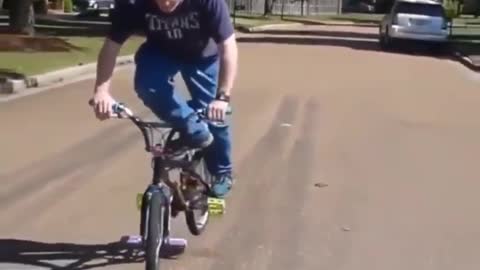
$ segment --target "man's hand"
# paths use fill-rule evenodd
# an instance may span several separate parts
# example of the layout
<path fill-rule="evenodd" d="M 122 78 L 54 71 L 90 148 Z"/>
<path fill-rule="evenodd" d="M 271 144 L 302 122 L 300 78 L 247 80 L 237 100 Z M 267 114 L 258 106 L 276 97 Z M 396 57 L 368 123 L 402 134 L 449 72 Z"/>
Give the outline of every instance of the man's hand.
<path fill-rule="evenodd" d="M 96 116 L 99 120 L 104 120 L 109 119 L 112 114 L 113 113 L 112 108 L 115 103 L 115 101 L 112 97 L 108 91 L 99 91 L 97 92 L 96 92 L 93 98 L 93 105 Z"/>
<path fill-rule="evenodd" d="M 213 121 L 224 121 L 227 112 L 229 107 L 229 103 L 225 101 L 218 100 L 214 100 L 209 104 L 208 109 L 208 118 Z"/>

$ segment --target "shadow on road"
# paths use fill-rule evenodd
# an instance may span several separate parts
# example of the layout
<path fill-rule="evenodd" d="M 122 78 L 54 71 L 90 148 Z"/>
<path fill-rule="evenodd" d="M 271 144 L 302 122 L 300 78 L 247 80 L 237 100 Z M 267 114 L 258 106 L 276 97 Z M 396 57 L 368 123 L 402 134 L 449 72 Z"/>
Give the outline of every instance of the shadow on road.
<path fill-rule="evenodd" d="M 302 45 L 336 46 L 349 48 L 357 50 L 374 51 L 388 53 L 393 53 L 407 55 L 416 55 L 429 56 L 439 58 L 447 58 L 447 53 L 443 51 L 433 50 L 427 45 L 401 44 L 395 49 L 387 52 L 381 51 L 377 40 L 369 39 L 353 39 L 347 36 L 347 35 L 341 38 L 319 37 L 320 38 L 312 37 L 277 36 L 262 36 L 258 35 L 237 37 L 237 42 L 242 43 L 268 43 L 279 44 Z"/>
<path fill-rule="evenodd" d="M 377 42 L 361 40 L 338 39 L 324 38 L 302 37 L 271 36 L 247 36 L 243 37 L 238 37 L 236 42 L 245 43 L 271 43 L 280 44 L 303 45 L 311 45 L 334 46 L 349 47 L 349 48 L 361 50 L 378 50 L 378 46 Z"/>
<path fill-rule="evenodd" d="M 100 268 L 110 265 L 141 263 L 144 261 L 143 252 L 128 245 L 122 241 L 105 244 L 94 244 L 90 245 L 86 244 L 58 243 L 46 243 L 27 240 L 9 239 L 0 239 L 0 265 L 7 263 L 43 267 L 49 269 L 59 269 L 80 270 Z M 163 251 L 162 258 L 168 259 L 172 259 L 176 256 L 171 252 Z"/>
<path fill-rule="evenodd" d="M 344 37 L 354 38 L 377 39 L 379 34 L 375 33 L 366 33 L 347 31 L 341 31 L 319 30 L 263 30 L 257 33 L 263 34 L 280 35 L 303 35 L 318 36 L 335 37 L 339 37 L 346 38 Z"/>
<path fill-rule="evenodd" d="M 330 25 L 339 26 L 345 25 L 341 23 L 341 21 L 348 22 L 352 22 L 354 23 L 356 27 L 374 27 L 378 24 L 378 20 L 366 19 L 344 18 L 338 18 L 338 17 L 334 19 L 334 21 L 338 21 L 340 22 L 336 24 L 332 22 L 327 23 Z M 325 23 L 320 21 L 316 21 L 311 19 L 305 18 L 285 18 L 282 20 L 289 22 L 300 23 L 308 25 L 325 25 Z"/>
<path fill-rule="evenodd" d="M 73 45 L 63 38 L 56 37 L 42 36 L 31 37 L 27 36 L 9 35 L 0 34 L 0 52 L 56 52 L 77 51 L 81 51 L 86 49 Z"/>
<path fill-rule="evenodd" d="M 6 77 L 9 78 L 18 80 L 21 79 L 23 80 L 27 78 L 26 77 L 24 74 L 19 73 L 14 70 L 8 69 L 4 69 L 0 68 L 0 82 L 1 84 L 1 79 Z M 4 176 L 2 175 L 1 175 L 2 177 L 0 177 L 1 178 Z"/>

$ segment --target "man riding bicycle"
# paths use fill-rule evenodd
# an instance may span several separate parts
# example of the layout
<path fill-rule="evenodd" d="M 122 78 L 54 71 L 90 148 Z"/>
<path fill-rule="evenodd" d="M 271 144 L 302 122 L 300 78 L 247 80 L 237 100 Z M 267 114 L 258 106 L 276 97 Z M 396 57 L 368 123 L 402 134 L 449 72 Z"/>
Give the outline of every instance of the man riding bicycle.
<path fill-rule="evenodd" d="M 95 112 L 98 119 L 103 120 L 109 118 L 114 102 L 109 90 L 116 59 L 123 43 L 136 31 L 143 31 L 146 35 L 146 42 L 141 45 L 135 56 L 136 69 L 134 83 L 136 93 L 143 102 L 156 116 L 182 130 L 180 142 L 183 146 L 205 149 L 205 160 L 212 177 L 212 191 L 216 197 L 225 197 L 233 186 L 230 126 L 208 125 L 199 119 L 195 111 L 201 108 L 208 108 L 208 118 L 215 121 L 223 121 L 230 103 L 230 94 L 237 71 L 237 48 L 233 26 L 225 0 L 116 0 L 116 5 L 111 14 L 111 28 L 98 57 L 97 75 L 93 97 Z M 192 98 L 188 103 L 176 93 L 173 78 L 180 71 Z"/>

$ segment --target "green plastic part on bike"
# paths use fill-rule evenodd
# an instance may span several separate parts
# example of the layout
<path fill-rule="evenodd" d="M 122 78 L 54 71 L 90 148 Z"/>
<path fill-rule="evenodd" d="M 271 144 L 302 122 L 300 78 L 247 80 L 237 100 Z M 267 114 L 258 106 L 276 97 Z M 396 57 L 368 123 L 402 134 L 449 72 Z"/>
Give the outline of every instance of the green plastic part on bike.
<path fill-rule="evenodd" d="M 224 199 L 209 197 L 208 200 L 208 209 L 210 214 L 215 215 L 221 215 L 225 213 L 226 211 L 226 204 Z"/>
<path fill-rule="evenodd" d="M 226 211 L 226 203 L 224 199 L 209 197 L 208 200 L 208 205 L 209 213 L 213 215 L 223 215 Z M 138 211 L 140 211 L 142 207 L 143 195 L 143 193 L 137 193 L 136 198 L 136 206 Z"/>
<path fill-rule="evenodd" d="M 141 193 L 137 193 L 136 198 L 136 202 L 137 210 L 139 210 L 140 211 L 142 206 L 143 196 L 143 194 Z"/>

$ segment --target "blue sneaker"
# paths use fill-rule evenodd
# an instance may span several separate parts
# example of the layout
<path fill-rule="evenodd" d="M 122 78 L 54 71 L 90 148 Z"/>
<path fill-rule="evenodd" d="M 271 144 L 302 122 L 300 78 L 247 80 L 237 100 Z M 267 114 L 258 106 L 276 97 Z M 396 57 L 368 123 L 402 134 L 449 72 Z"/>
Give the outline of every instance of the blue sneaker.
<path fill-rule="evenodd" d="M 211 190 L 212 190 L 214 196 L 218 198 L 222 198 L 226 197 L 226 196 L 232 188 L 234 180 L 231 174 L 232 173 L 223 173 L 212 177 L 212 186 Z"/>

